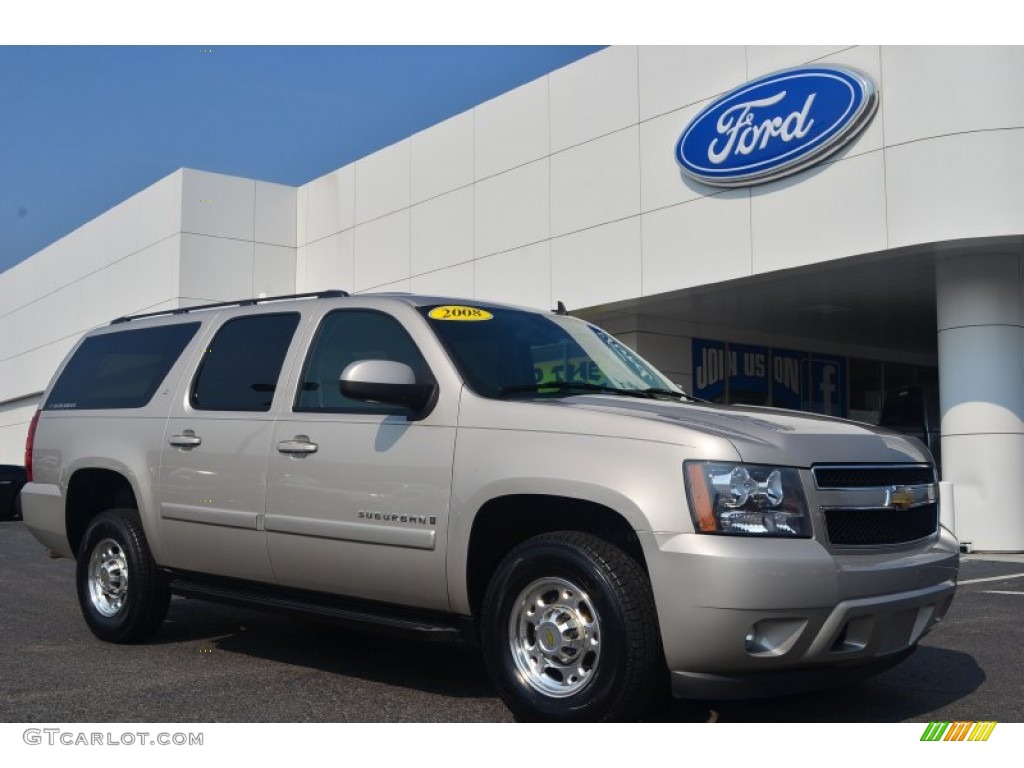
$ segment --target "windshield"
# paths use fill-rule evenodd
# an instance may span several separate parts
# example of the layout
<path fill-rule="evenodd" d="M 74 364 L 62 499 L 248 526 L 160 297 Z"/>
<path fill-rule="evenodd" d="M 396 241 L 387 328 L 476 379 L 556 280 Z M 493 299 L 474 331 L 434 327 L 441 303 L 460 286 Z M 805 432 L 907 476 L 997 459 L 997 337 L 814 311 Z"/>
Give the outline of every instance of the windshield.
<path fill-rule="evenodd" d="M 455 363 L 466 382 L 477 394 L 493 398 L 532 395 L 559 396 L 591 391 L 650 397 L 659 396 L 677 399 L 686 394 L 628 347 L 602 330 L 576 318 L 481 305 L 461 306 L 440 305 L 419 308 Z"/>

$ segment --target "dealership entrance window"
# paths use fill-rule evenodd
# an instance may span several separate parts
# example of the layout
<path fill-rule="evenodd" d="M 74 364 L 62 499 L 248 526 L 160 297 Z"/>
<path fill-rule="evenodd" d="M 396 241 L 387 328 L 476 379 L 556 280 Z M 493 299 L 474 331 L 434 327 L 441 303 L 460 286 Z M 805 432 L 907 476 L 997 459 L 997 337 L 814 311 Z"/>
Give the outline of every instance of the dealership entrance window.
<path fill-rule="evenodd" d="M 887 393 L 909 385 L 918 385 L 937 381 L 937 368 L 931 367 L 845 357 L 814 352 L 704 339 L 693 339 L 693 395 L 718 403 L 773 406 L 853 419 L 873 424 L 879 422 Z"/>

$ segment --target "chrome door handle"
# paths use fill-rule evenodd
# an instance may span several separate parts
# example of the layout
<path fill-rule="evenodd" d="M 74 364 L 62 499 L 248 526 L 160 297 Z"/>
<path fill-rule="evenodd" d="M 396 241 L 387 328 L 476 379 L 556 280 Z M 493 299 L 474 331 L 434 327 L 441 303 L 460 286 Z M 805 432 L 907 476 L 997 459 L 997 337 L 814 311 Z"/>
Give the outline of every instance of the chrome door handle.
<path fill-rule="evenodd" d="M 194 434 L 191 430 L 185 430 L 183 434 L 173 435 L 169 440 L 169 444 L 178 447 L 194 447 L 200 445 L 202 441 L 202 439 Z"/>
<path fill-rule="evenodd" d="M 318 445 L 310 441 L 307 435 L 298 435 L 292 439 L 278 442 L 277 449 L 280 453 L 291 454 L 311 454 L 318 451 Z"/>

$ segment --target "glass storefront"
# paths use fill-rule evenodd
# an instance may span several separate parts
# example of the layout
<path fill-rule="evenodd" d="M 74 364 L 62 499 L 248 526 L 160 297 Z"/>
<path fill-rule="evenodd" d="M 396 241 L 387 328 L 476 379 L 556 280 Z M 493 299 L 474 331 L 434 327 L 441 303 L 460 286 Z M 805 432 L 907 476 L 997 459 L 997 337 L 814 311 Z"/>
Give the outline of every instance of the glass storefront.
<path fill-rule="evenodd" d="M 848 418 L 873 424 L 878 424 L 885 402 L 885 393 L 907 386 L 937 381 L 938 368 L 838 356 L 812 352 L 695 338 L 692 345 L 693 364 L 693 393 L 696 397 L 720 403 L 773 406 Z"/>

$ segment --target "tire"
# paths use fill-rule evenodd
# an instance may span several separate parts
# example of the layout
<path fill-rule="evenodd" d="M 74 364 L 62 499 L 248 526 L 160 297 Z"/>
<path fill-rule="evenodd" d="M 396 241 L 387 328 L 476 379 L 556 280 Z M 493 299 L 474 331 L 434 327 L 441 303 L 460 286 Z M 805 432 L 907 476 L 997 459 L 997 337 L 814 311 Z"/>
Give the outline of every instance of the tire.
<path fill-rule="evenodd" d="M 152 558 L 138 512 L 133 509 L 115 509 L 101 513 L 90 524 L 86 530 L 78 553 L 76 575 L 79 604 L 86 622 L 93 634 L 105 641 L 124 644 L 141 642 L 149 638 L 158 630 L 166 615 L 170 599 L 170 592 L 165 579 Z"/>
<path fill-rule="evenodd" d="M 481 640 L 487 669 L 502 699 L 519 721 L 605 721 L 637 719 L 659 687 L 664 664 L 657 618 L 648 577 L 642 567 L 621 549 L 593 535 L 569 530 L 532 537 L 511 551 L 499 565 L 486 591 L 481 618 Z"/>

